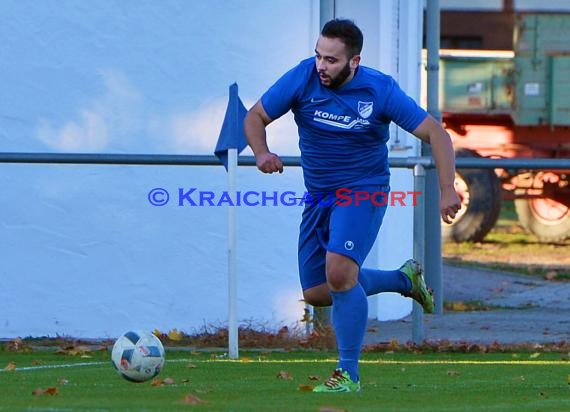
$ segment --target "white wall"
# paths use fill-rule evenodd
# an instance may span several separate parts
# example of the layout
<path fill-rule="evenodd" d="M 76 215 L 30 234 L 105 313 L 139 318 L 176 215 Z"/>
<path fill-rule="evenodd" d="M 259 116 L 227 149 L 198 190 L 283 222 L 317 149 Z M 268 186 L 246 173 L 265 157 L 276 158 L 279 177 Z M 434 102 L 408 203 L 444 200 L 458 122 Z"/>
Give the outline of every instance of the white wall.
<path fill-rule="evenodd" d="M 284 71 L 313 52 L 316 28 L 314 3 L 298 0 L 230 2 L 225 1 L 191 2 L 183 0 L 95 0 L 87 2 L 68 0 L 7 0 L 0 2 L 0 80 L 0 151 L 46 152 L 163 153 L 213 154 L 228 99 L 228 87 L 236 81 L 247 108 Z M 37 335 L 114 336 L 130 327 L 193 330 L 208 324 L 223 325 L 227 318 L 227 207 L 176 206 L 152 207 L 146 198 L 151 188 L 164 187 L 174 196 L 179 188 L 221 192 L 226 188 L 226 175 L 222 167 L 136 167 L 68 165 L 18 165 L 0 164 L 0 218 L 1 288 L 0 337 Z M 239 320 L 274 326 L 298 320 L 302 316 L 296 257 L 297 227 L 300 211 L 295 207 L 245 207 L 238 209 L 239 249 Z M 303 190 L 299 169 L 292 168 L 277 179 L 259 174 L 251 167 L 239 172 L 239 190 Z M 273 149 L 282 154 L 298 155 L 296 131 L 291 121 L 272 126 Z"/>
<path fill-rule="evenodd" d="M 318 1 L 292 0 L 267 1 L 105 0 L 78 1 L 72 0 L 3 0 L 0 4 L 0 74 L 0 151 L 38 152 L 165 153 L 212 154 L 227 104 L 229 85 L 237 81 L 240 95 L 247 108 L 283 72 L 312 53 L 319 28 Z M 176 206 L 177 189 L 220 192 L 226 189 L 226 175 L 222 167 L 187 167 L 0 164 L 0 303 L 0 337 L 56 335 L 83 337 L 109 337 L 131 328 L 194 331 L 205 325 L 225 325 L 227 317 L 227 207 Z M 238 208 L 238 320 L 271 329 L 295 322 L 303 315 L 297 271 L 296 247 L 300 208 L 295 206 L 243 207 Z M 411 252 L 411 212 L 390 211 L 384 230 L 391 239 L 402 239 L 396 253 L 384 245 L 372 254 L 373 264 L 392 267 Z M 304 192 L 299 168 L 288 168 L 282 176 L 265 176 L 250 168 L 239 168 L 238 190 Z M 384 53 L 375 54 L 377 39 L 384 37 L 375 20 L 385 15 L 373 0 L 359 3 L 357 7 L 339 0 L 345 13 L 363 21 L 370 61 L 380 66 Z M 297 134 L 290 115 L 270 126 L 270 148 L 281 155 L 298 155 Z M 171 202 L 162 207 L 150 206 L 147 197 L 150 190 L 159 186 L 171 192 Z"/>

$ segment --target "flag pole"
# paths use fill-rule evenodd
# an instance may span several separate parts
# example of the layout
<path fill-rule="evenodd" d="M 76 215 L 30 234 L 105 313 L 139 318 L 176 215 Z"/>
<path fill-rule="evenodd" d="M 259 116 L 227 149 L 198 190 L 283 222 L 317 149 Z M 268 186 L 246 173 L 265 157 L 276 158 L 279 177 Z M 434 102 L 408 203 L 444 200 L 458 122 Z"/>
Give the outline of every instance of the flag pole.
<path fill-rule="evenodd" d="M 239 358 L 238 347 L 237 304 L 237 273 L 236 250 L 236 206 L 229 205 L 228 210 L 228 300 L 229 304 L 228 325 L 229 330 L 228 335 L 228 350 L 230 359 L 235 359 Z M 228 192 L 230 199 L 236 199 L 237 148 L 228 148 Z"/>
<path fill-rule="evenodd" d="M 236 189 L 238 158 L 239 153 L 248 145 L 243 128 L 243 122 L 247 114 L 247 110 L 238 96 L 238 87 L 236 82 L 229 87 L 229 102 L 214 153 L 225 167 L 228 173 L 228 196 L 237 202 L 237 193 Z M 238 349 L 237 296 L 237 233 L 236 225 L 237 205 L 231 204 L 228 207 L 228 333 L 228 354 L 231 359 L 239 358 Z"/>
<path fill-rule="evenodd" d="M 237 311 L 237 278 L 236 231 L 236 206 L 230 204 L 228 208 L 228 306 L 228 354 L 230 359 L 239 359 L 238 338 Z M 238 151 L 237 147 L 230 147 L 228 150 L 228 192 L 230 199 L 236 199 Z M 230 88 L 230 102 L 238 102 L 237 91 L 237 84 Z M 234 133 L 238 133 L 237 129 L 241 124 L 239 121 L 237 108 L 235 109 L 236 118 L 232 119 L 235 123 Z"/>

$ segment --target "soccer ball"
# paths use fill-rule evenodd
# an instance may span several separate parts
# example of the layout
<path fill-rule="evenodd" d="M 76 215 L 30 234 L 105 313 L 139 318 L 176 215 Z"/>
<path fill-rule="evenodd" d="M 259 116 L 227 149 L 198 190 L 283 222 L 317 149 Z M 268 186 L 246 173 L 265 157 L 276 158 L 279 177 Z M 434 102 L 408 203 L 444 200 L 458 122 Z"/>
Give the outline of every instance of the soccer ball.
<path fill-rule="evenodd" d="M 128 381 L 135 382 L 143 382 L 151 379 L 159 374 L 165 362 L 165 355 L 163 346 L 160 340 L 153 333 L 142 331 L 129 331 L 118 338 L 115 342 L 113 347 L 111 356 L 113 365 L 119 374 Z"/>

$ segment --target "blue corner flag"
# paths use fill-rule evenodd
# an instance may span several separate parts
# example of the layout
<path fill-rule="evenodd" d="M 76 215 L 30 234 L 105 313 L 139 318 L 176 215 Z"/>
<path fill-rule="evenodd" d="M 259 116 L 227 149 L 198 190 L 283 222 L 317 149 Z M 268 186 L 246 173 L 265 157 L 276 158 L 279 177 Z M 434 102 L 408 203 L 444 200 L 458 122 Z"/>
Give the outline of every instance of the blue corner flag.
<path fill-rule="evenodd" d="M 247 111 L 238 95 L 238 85 L 235 83 L 230 86 L 230 94 L 227 109 L 221 130 L 214 153 L 224 165 L 227 172 L 228 168 L 228 149 L 233 148 L 237 149 L 238 154 L 247 146 L 247 142 L 243 128 L 243 124 Z"/>

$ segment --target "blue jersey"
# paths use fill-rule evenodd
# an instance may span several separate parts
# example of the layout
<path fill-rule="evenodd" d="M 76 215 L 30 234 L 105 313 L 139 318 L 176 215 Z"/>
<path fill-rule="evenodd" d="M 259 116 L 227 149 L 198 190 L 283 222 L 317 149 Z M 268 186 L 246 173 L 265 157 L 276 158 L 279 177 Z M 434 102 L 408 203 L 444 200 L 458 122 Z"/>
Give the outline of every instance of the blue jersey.
<path fill-rule="evenodd" d="M 302 166 L 306 189 L 310 192 L 329 192 L 339 188 L 373 184 L 387 184 L 389 180 L 388 154 L 389 126 L 391 121 L 410 133 L 424 120 L 427 114 L 416 102 L 404 93 L 393 78 L 371 68 L 359 66 L 352 80 L 338 88 L 331 89 L 322 85 L 316 70 L 314 57 L 303 61 L 280 78 L 261 98 L 262 105 L 271 119 L 276 119 L 291 110 L 298 127 Z"/>

